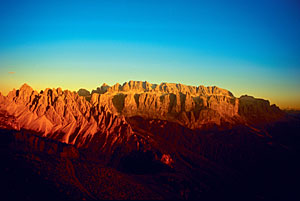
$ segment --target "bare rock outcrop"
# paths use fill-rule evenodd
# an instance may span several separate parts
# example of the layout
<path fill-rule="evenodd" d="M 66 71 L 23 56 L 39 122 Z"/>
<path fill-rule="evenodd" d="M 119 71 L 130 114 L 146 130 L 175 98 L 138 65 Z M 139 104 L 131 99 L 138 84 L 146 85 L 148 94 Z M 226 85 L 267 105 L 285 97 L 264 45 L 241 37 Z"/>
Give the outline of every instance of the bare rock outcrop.
<path fill-rule="evenodd" d="M 6 98 L 1 95 L 0 109 L 15 118 L 15 128 L 30 130 L 40 133 L 45 137 L 58 140 L 69 144 L 73 144 L 82 147 L 86 146 L 98 135 L 115 133 L 116 129 L 122 131 L 121 135 L 128 136 L 132 133 L 130 126 L 125 121 L 124 117 L 119 117 L 109 112 L 106 107 L 99 107 L 95 104 L 95 108 L 87 101 L 76 93 L 67 90 L 63 91 L 61 88 L 53 89 L 48 88 L 40 92 L 35 91 L 25 83 L 20 89 L 11 91 Z"/>
<path fill-rule="evenodd" d="M 5 98 L 0 91 L 0 103 L 2 103 L 5 99 Z"/>
<path fill-rule="evenodd" d="M 166 120 L 178 123 L 193 129 L 200 128 L 209 124 L 215 124 L 220 125 L 224 122 L 234 123 L 235 119 L 234 117 L 238 115 L 238 99 L 234 97 L 232 93 L 226 90 L 217 87 L 191 86 L 187 86 L 182 84 L 162 83 L 158 85 L 140 81 L 130 81 L 129 83 L 125 82 L 123 85 L 117 84 L 110 87 L 106 85 L 105 92 L 102 90 L 94 90 L 91 99 L 91 104 L 98 104 L 107 106 L 112 113 L 125 116 L 125 117 L 140 116 L 145 118 Z"/>
<path fill-rule="evenodd" d="M 269 102 L 253 98 L 253 101 L 248 101 L 244 97 L 236 98 L 230 91 L 214 86 L 205 87 L 201 85 L 197 87 L 171 83 L 152 84 L 146 81 L 129 81 L 121 85 L 118 83 L 112 86 L 109 86 L 105 84 L 93 91 L 91 101 L 92 105 L 98 104 L 106 107 L 114 114 L 129 117 L 138 116 L 149 119 L 160 119 L 178 123 L 192 129 L 199 129 L 207 127 L 211 125 L 218 125 L 218 126 L 249 122 L 251 123 L 266 122 L 277 120 L 283 117 L 283 113 L 275 106 L 270 106 Z"/>
<path fill-rule="evenodd" d="M 241 96 L 239 99 L 239 110 L 238 112 L 240 116 L 246 120 L 246 122 L 250 122 L 252 124 L 256 125 L 267 122 L 271 122 L 284 118 L 285 114 L 284 112 L 279 109 L 280 108 L 275 105 L 270 105 L 270 103 L 268 100 L 253 98 L 255 97 L 244 95 L 246 96 Z"/>

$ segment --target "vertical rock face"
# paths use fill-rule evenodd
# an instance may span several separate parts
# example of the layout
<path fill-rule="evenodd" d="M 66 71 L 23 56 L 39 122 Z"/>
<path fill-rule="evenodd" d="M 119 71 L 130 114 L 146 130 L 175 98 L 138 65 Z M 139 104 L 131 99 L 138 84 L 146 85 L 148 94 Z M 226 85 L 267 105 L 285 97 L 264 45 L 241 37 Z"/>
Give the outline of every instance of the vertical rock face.
<path fill-rule="evenodd" d="M 150 119 L 158 119 L 172 121 L 193 129 L 200 129 L 209 125 L 216 125 L 221 126 L 224 124 L 234 124 L 246 121 L 254 121 L 258 120 L 247 116 L 255 115 L 259 116 L 261 121 L 265 120 L 266 113 L 271 112 L 269 116 L 275 117 L 269 120 L 274 120 L 282 117 L 282 113 L 274 106 L 270 106 L 267 101 L 264 107 L 260 106 L 260 101 L 253 98 L 254 114 L 248 114 L 245 108 L 251 107 L 243 97 L 239 98 L 234 97 L 232 93 L 227 90 L 218 87 L 190 86 L 179 84 L 162 83 L 158 85 L 139 81 L 131 81 L 122 85 L 118 84 L 111 87 L 104 84 L 105 90 L 93 90 L 91 103 L 107 106 L 112 113 L 129 117 L 138 116 Z"/>
<path fill-rule="evenodd" d="M 259 99 L 253 98 L 255 97 L 244 95 L 246 96 L 241 96 L 239 99 L 240 106 L 238 111 L 239 115 L 247 121 L 247 122 L 251 122 L 253 124 L 258 124 L 266 122 L 270 122 L 275 121 L 284 117 L 284 112 L 279 109 L 276 105 L 270 105 L 269 101 L 267 100 Z"/>

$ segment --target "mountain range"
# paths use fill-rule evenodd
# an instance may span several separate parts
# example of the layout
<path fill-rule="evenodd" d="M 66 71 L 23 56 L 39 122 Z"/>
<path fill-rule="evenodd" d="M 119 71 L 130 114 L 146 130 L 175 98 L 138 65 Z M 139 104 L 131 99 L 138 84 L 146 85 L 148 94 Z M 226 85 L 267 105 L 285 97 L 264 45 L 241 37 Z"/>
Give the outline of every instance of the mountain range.
<path fill-rule="evenodd" d="M 6 96 L 0 95 L 0 124 L 3 147 L 2 154 L 10 155 L 8 167 L 15 166 L 16 161 L 23 166 L 29 166 L 37 172 L 42 172 L 48 182 L 46 186 L 52 185 L 55 192 L 72 199 L 225 199 L 237 199 L 246 198 L 259 200 L 270 199 L 296 198 L 294 179 L 300 174 L 296 172 L 299 138 L 299 119 L 294 115 L 290 115 L 275 105 L 270 105 L 269 101 L 245 95 L 237 98 L 230 91 L 214 86 L 191 86 L 169 83 L 154 84 L 140 81 L 129 81 L 122 85 L 118 84 L 111 86 L 104 84 L 91 92 L 85 89 L 74 92 L 67 90 L 48 88 L 39 92 L 24 84 L 17 90 L 13 90 Z M 119 180 L 126 186 L 112 187 L 111 181 Z M 61 168 L 56 167 L 56 173 L 46 168 L 61 163 Z M 107 169 L 112 177 L 103 176 L 101 168 Z M 138 185 L 130 193 L 121 188 L 131 188 Z M 104 178 L 110 180 L 103 183 L 98 180 Z M 57 191 L 61 186 L 69 190 Z M 44 178 L 35 174 L 34 178 Z M 49 156 L 54 162 L 50 165 Z M 282 186 L 285 182 L 291 185 Z M 87 178 L 79 176 L 86 174 Z M 273 181 L 276 176 L 278 181 Z M 89 170 L 94 168 L 96 172 Z"/>

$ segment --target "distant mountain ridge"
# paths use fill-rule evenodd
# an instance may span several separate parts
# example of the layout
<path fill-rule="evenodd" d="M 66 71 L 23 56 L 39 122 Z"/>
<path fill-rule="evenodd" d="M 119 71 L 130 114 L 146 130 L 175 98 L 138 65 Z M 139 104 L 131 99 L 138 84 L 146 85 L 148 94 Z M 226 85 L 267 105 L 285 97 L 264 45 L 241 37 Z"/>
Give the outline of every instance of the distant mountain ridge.
<path fill-rule="evenodd" d="M 244 96 L 237 98 L 229 91 L 218 87 L 190 86 L 179 84 L 162 83 L 159 85 L 146 82 L 136 81 L 125 82 L 123 85 L 117 84 L 110 86 L 105 84 L 90 93 L 86 89 L 81 89 L 76 93 L 67 90 L 47 88 L 39 93 L 25 83 L 19 90 L 13 90 L 5 97 L 0 94 L 0 108 L 17 118 L 17 127 L 31 128 L 34 130 L 43 132 L 46 134 L 61 131 L 68 133 L 69 136 L 75 131 L 77 126 L 80 126 L 79 133 L 89 133 L 92 135 L 98 131 L 100 123 L 99 114 L 109 114 L 122 121 L 126 122 L 124 117 L 131 117 L 138 116 L 149 119 L 157 119 L 175 122 L 192 129 L 198 129 L 205 128 L 210 125 L 215 125 L 219 126 L 241 124 L 257 124 L 270 122 L 278 120 L 284 117 L 284 112 L 274 105 L 270 105 L 269 101 L 248 96 Z M 69 137 L 65 137 L 64 141 L 69 142 Z M 87 97 L 87 100 L 81 96 Z"/>
<path fill-rule="evenodd" d="M 125 117 L 138 116 L 151 119 L 160 119 L 175 122 L 192 129 L 204 128 L 208 125 L 218 125 L 243 123 L 257 124 L 275 121 L 283 117 L 284 113 L 275 105 L 270 105 L 269 101 L 248 96 L 243 96 L 236 98 L 230 91 L 214 86 L 210 86 L 206 87 L 202 85 L 197 87 L 171 83 L 152 84 L 147 82 L 137 81 L 126 82 L 122 85 L 118 84 L 111 86 L 104 84 L 91 92 L 91 103 L 94 105 L 105 105 L 115 114 L 124 115 Z"/>

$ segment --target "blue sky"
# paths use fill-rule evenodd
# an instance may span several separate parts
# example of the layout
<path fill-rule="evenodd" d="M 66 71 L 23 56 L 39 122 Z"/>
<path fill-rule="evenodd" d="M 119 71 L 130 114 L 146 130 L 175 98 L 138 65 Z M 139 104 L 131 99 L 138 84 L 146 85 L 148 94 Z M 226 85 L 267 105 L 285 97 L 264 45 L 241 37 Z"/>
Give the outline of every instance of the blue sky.
<path fill-rule="evenodd" d="M 0 1 L 0 92 L 6 93 L 13 88 L 17 88 L 25 82 L 38 89 L 49 87 L 60 87 L 76 90 L 82 88 L 93 89 L 105 82 L 109 84 L 120 83 L 131 80 L 145 80 L 156 83 L 167 82 L 182 83 L 192 85 L 216 85 L 230 90 L 237 96 L 247 94 L 268 99 L 282 107 L 300 107 L 300 5 L 299 1 L 211 1 L 125 1 L 95 1 Z"/>

